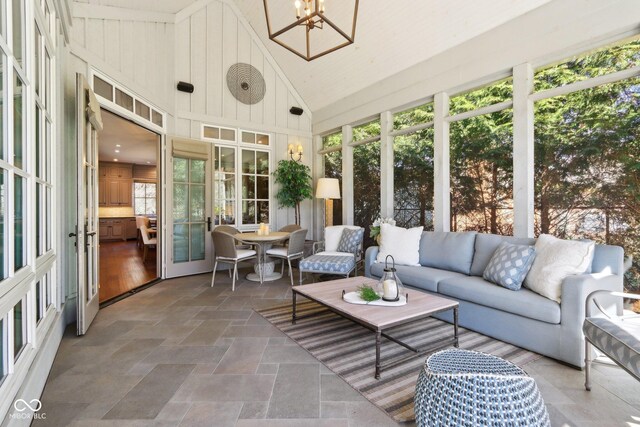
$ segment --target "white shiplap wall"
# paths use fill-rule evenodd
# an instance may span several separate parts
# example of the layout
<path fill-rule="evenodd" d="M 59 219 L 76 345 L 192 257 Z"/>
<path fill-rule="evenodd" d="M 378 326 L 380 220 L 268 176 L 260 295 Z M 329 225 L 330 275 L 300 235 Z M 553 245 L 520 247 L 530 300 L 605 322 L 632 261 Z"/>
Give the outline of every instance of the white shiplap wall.
<path fill-rule="evenodd" d="M 211 1 L 175 24 L 175 80 L 193 83 L 195 89 L 193 94 L 176 92 L 176 135 L 200 139 L 202 123 L 206 123 L 271 133 L 274 142 L 273 165 L 287 157 L 287 144 L 303 144 L 304 154 L 303 162 L 312 167 L 311 116 L 306 106 L 252 29 L 230 1 Z M 229 67 L 238 62 L 249 63 L 262 72 L 266 85 L 265 97 L 261 102 L 251 105 L 240 103 L 233 97 L 226 84 L 226 74 Z M 294 221 L 293 209 L 272 209 L 272 227 L 278 228 Z M 312 202 L 303 202 L 301 226 L 312 229 Z M 305 111 L 302 116 L 295 116 L 289 113 L 290 106 L 301 106 Z"/>
<path fill-rule="evenodd" d="M 149 12 L 77 2 L 73 4 L 73 24 L 71 50 L 74 56 L 84 61 L 168 113 L 167 124 L 168 133 L 198 139 L 201 135 L 201 123 L 207 123 L 271 133 L 274 142 L 273 165 L 286 156 L 288 144 L 302 144 L 305 154 L 303 161 L 312 167 L 311 116 L 305 104 L 248 23 L 230 0 L 208 0 L 195 3 L 177 14 Z M 250 106 L 237 102 L 226 87 L 226 70 L 236 62 L 250 63 L 263 73 L 266 84 L 266 95 L 260 103 Z M 293 209 L 281 210 L 274 208 L 272 212 L 276 228 L 294 221 Z M 312 229 L 312 202 L 307 200 L 302 207 L 302 226 Z M 179 93 L 175 87 L 180 80 L 195 84 L 194 94 Z M 301 116 L 294 116 L 289 113 L 290 106 L 301 106 L 306 112 Z"/>
<path fill-rule="evenodd" d="M 174 53 L 174 23 L 165 15 L 146 15 L 131 13 L 123 9 L 114 8 L 104 9 L 94 9 L 83 3 L 73 3 L 73 23 L 71 41 L 71 50 L 74 54 L 102 72 L 163 110 L 171 114 L 174 109 L 174 69 L 173 65 Z"/>

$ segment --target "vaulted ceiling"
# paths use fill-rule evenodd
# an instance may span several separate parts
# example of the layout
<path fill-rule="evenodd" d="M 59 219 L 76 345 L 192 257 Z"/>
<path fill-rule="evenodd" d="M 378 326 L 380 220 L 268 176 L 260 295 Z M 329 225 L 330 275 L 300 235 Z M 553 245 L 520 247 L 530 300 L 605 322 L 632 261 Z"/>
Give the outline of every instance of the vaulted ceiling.
<path fill-rule="evenodd" d="M 268 39 L 266 23 L 262 2 L 255 0 L 234 0 L 237 5 L 313 112 L 346 96 L 372 85 L 379 81 L 517 17 L 548 2 L 548 0 L 396 0 L 392 1 L 360 0 L 356 34 L 354 44 L 308 63 Z M 293 0 L 268 0 L 272 2 L 293 4 Z M 328 14 L 331 3 L 325 0 Z M 290 18 L 295 18 L 292 5 Z"/>
<path fill-rule="evenodd" d="M 316 111 L 358 91 L 374 85 L 383 79 L 410 67 L 524 14 L 551 1 L 545 0 L 360 0 L 355 43 L 309 63 L 269 40 L 264 11 L 263 2 L 259 0 L 226 0 L 234 2 L 261 39 L 293 85 L 312 111 Z M 168 13 L 176 13 L 196 3 L 207 4 L 202 0 L 74 0 L 92 4 Z M 289 19 L 294 20 L 294 0 L 268 0 L 273 10 L 290 11 Z M 347 0 L 324 0 L 328 11 L 342 8 Z"/>

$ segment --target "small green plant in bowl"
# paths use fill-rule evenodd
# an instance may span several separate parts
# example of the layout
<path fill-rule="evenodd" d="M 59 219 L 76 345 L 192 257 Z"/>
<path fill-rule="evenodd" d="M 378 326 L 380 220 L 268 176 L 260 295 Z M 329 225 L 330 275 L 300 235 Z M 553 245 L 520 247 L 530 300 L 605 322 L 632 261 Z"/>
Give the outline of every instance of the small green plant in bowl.
<path fill-rule="evenodd" d="M 381 298 L 375 290 L 370 286 L 366 285 L 361 285 L 358 289 L 359 296 L 365 301 L 368 303 L 374 301 L 378 300 Z"/>

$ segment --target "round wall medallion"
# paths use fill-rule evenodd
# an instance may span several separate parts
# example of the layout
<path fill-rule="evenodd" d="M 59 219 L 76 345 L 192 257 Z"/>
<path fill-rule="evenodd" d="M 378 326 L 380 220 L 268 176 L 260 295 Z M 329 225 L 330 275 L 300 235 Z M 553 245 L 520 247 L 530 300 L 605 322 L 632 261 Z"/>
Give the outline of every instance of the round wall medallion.
<path fill-rule="evenodd" d="M 266 91 L 265 81 L 259 70 L 249 64 L 243 63 L 236 63 L 229 68 L 226 78 L 228 87 L 233 96 L 239 101 L 249 105 L 258 103 L 263 99 Z"/>

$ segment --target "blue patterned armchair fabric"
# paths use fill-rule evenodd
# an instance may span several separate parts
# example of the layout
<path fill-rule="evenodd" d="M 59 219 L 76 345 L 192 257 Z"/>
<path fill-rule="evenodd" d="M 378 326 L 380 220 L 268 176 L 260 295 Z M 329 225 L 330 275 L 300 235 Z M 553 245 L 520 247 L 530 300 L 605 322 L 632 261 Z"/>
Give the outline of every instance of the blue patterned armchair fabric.
<path fill-rule="evenodd" d="M 590 390 L 591 386 L 590 382 L 591 344 L 639 381 L 640 379 L 640 316 L 636 315 L 624 316 L 613 316 L 606 312 L 598 302 L 596 296 L 610 296 L 640 300 L 640 295 L 617 292 L 595 291 L 588 296 L 586 304 L 586 318 L 583 324 L 583 330 L 585 337 L 585 389 Z M 601 311 L 600 316 L 591 316 L 591 302 Z"/>
<path fill-rule="evenodd" d="M 300 261 L 299 267 L 301 271 L 308 272 L 333 274 L 344 275 L 348 275 L 355 267 L 355 259 L 352 254 L 336 255 L 321 252 L 304 259 Z"/>

